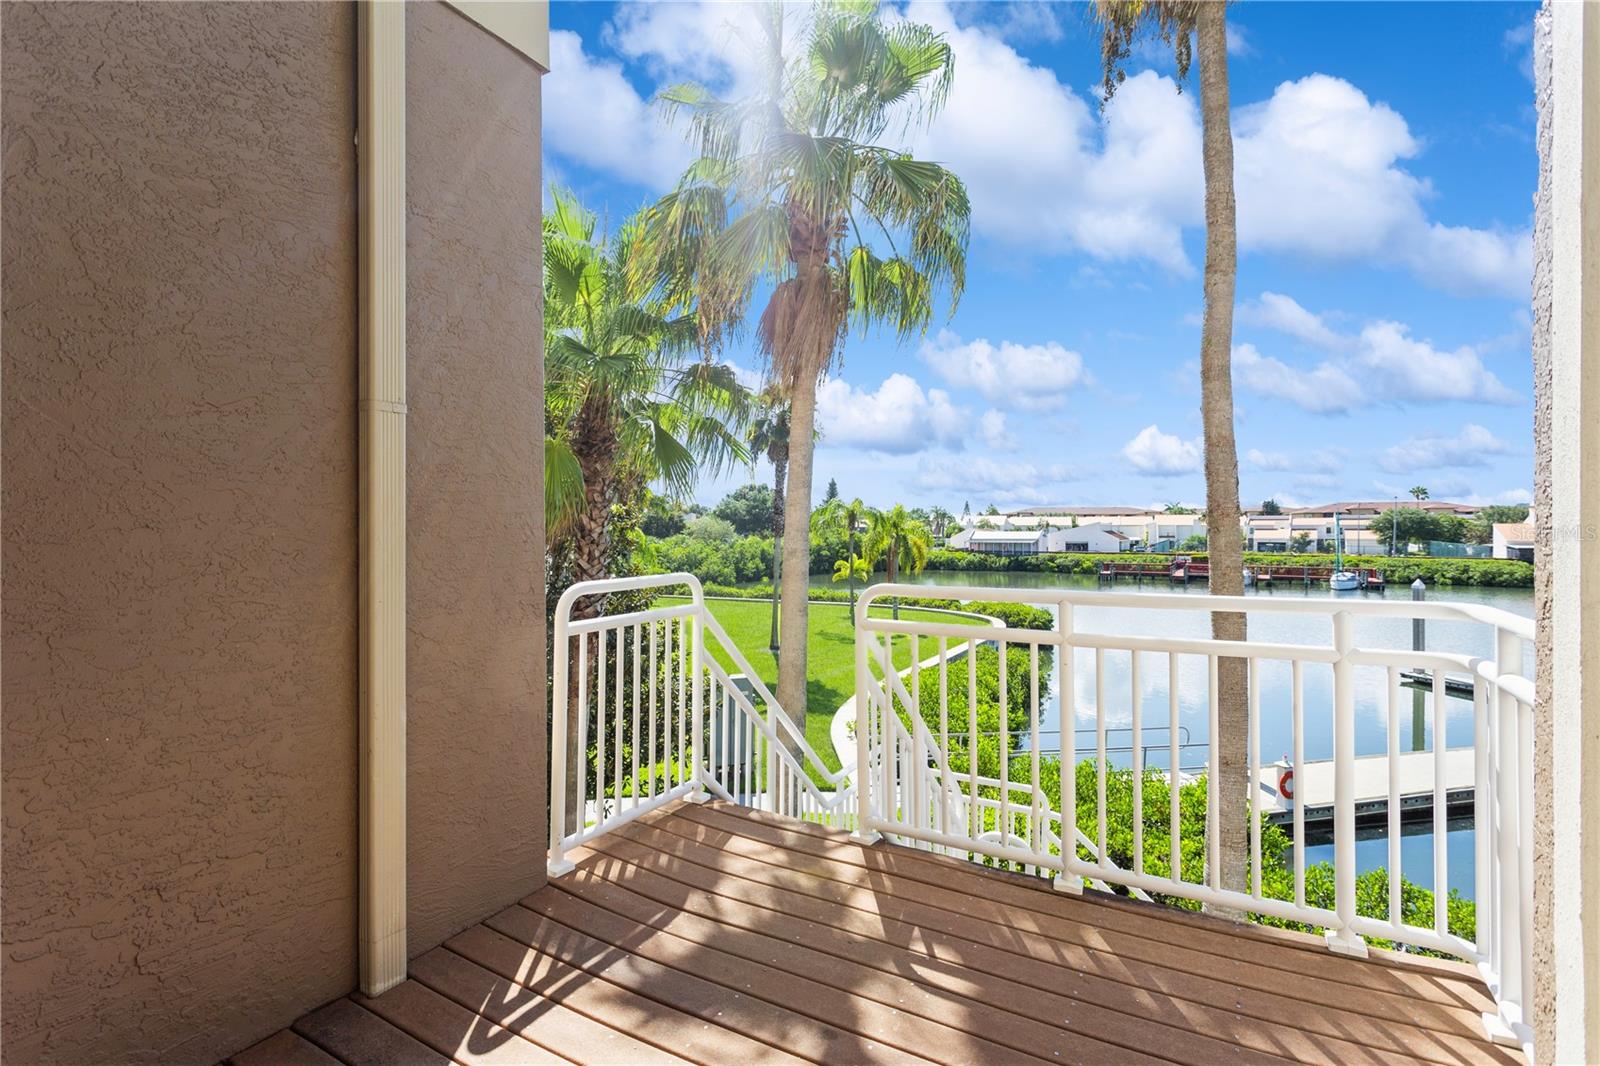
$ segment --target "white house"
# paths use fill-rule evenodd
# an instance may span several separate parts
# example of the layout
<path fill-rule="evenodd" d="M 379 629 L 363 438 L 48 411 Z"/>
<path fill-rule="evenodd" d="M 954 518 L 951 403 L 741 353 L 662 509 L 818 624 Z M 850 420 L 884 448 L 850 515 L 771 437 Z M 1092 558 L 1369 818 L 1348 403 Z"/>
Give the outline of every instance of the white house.
<path fill-rule="evenodd" d="M 1043 529 L 1002 530 L 998 529 L 974 529 L 964 531 L 952 538 L 950 544 L 955 548 L 1000 555 L 1026 555 L 1039 554 L 1049 550 L 1046 546 L 1047 536 Z"/>
<path fill-rule="evenodd" d="M 1117 553 L 1130 550 L 1133 542 L 1132 538 L 1109 523 L 1098 522 L 1071 527 L 1056 527 L 1049 530 L 1046 539 L 1048 552 L 1060 552 Z"/>
<path fill-rule="evenodd" d="M 1494 558 L 1518 560 L 1532 562 L 1534 557 L 1535 537 L 1535 528 L 1532 522 L 1520 523 L 1495 523 L 1492 528 L 1492 554 Z"/>

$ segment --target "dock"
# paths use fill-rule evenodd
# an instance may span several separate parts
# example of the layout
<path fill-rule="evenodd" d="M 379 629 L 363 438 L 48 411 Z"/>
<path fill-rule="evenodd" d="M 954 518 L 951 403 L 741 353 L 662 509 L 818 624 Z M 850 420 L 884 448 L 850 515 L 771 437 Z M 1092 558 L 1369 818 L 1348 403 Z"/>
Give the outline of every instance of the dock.
<path fill-rule="evenodd" d="M 1273 824 L 1292 826 L 1295 801 L 1302 803 L 1304 825 L 1321 829 L 1332 823 L 1334 798 L 1334 764 L 1332 760 L 1309 761 L 1296 768 L 1293 781 L 1294 800 L 1286 800 L 1276 789 L 1285 764 L 1277 763 L 1260 767 L 1258 778 L 1261 810 Z M 1358 757 L 1353 761 L 1357 828 L 1383 826 L 1388 816 L 1389 768 L 1386 755 Z M 1402 821 L 1413 821 L 1431 816 L 1434 796 L 1435 754 L 1430 751 L 1414 751 L 1399 754 L 1399 790 Z M 1474 754 L 1471 748 L 1446 749 L 1444 788 L 1448 815 L 1471 814 L 1475 779 Z"/>
<path fill-rule="evenodd" d="M 1177 556 L 1165 563 L 1135 562 L 1105 562 L 1098 568 L 1097 575 L 1101 583 L 1112 583 L 1128 579 L 1141 583 L 1146 580 L 1185 584 L 1209 581 L 1209 562 L 1194 560 L 1187 556 Z M 1246 567 L 1247 577 L 1246 584 L 1265 589 L 1287 584 L 1300 584 L 1308 588 L 1315 584 L 1326 585 L 1334 570 L 1332 566 L 1263 565 Z M 1381 591 L 1387 586 L 1384 576 L 1377 568 L 1355 567 L 1354 572 L 1358 574 L 1362 590 Z"/>

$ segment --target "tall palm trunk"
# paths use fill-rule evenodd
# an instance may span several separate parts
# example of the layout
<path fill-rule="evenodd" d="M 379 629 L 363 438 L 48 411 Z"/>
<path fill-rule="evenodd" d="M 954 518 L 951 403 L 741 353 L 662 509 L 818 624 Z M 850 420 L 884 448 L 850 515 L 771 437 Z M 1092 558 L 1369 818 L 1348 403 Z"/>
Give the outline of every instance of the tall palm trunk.
<path fill-rule="evenodd" d="M 1200 70 L 1206 234 L 1203 319 L 1201 341 L 1201 379 L 1211 592 L 1221 595 L 1243 595 L 1242 544 L 1231 374 L 1231 335 L 1237 266 L 1233 147 L 1231 131 L 1224 4 L 1203 3 L 1196 6 L 1197 57 Z M 1218 660 L 1218 736 L 1213 739 L 1213 762 L 1219 805 L 1216 817 L 1221 882 L 1225 887 L 1243 889 L 1246 884 L 1249 827 L 1245 813 L 1249 793 L 1247 663 L 1245 658 L 1227 657 Z M 1246 616 L 1241 612 L 1218 612 L 1211 614 L 1212 636 L 1218 640 L 1243 641 L 1246 636 Z"/>
<path fill-rule="evenodd" d="M 897 561 L 898 549 L 895 543 L 891 542 L 887 548 L 886 569 L 887 581 L 892 584 L 896 582 L 898 574 Z M 892 597 L 892 616 L 896 621 L 899 617 L 899 596 Z"/>
<path fill-rule="evenodd" d="M 803 736 L 805 728 L 807 697 L 809 536 L 802 532 L 809 529 L 813 466 L 813 444 L 816 396 L 814 372 L 810 377 L 801 376 L 799 385 L 791 390 L 790 451 L 783 528 L 796 531 L 796 536 L 785 538 L 782 549 L 780 617 L 782 633 L 789 635 L 779 662 L 777 699 Z"/>
<path fill-rule="evenodd" d="M 774 541 L 771 570 L 772 598 L 769 649 L 776 658 L 780 655 L 779 604 L 779 588 L 781 576 L 781 563 L 785 526 L 785 488 L 788 459 L 788 450 L 786 445 L 770 448 L 769 456 L 774 468 L 772 522 Z"/>

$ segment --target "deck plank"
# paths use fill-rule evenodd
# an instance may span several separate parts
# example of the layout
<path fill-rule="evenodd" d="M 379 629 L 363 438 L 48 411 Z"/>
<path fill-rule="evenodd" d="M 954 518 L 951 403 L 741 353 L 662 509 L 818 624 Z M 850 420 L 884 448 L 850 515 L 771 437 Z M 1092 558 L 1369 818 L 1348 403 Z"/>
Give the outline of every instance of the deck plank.
<path fill-rule="evenodd" d="M 881 914 L 877 917 L 802 895 L 721 874 L 619 836 L 596 841 L 595 849 L 618 861 L 616 865 L 581 867 L 576 881 L 599 875 L 669 906 L 891 972 L 915 974 L 915 980 L 1003 1011 L 1019 1012 L 1040 1021 L 1101 1008 L 1102 1026 L 1085 1026 L 1107 1041 L 1158 1051 L 1154 1041 L 1200 1034 L 1199 1047 L 1187 1049 L 1195 1060 L 1216 1041 L 1224 1057 L 1234 1062 L 1233 1046 L 1314 1063 L 1372 1062 L 1398 1066 L 1420 1060 L 1454 1065 L 1472 1046 L 1460 1038 L 1383 1025 L 1363 1016 L 1339 1012 L 1310 1032 L 1281 1018 L 1326 1018 L 1326 1012 L 1305 1012 L 1300 1001 L 1268 996 L 1254 1015 L 1161 993 L 1174 982 L 1166 975 L 1130 974 L 1127 982 L 965 940 Z M 1236 989 L 1231 1002 L 1219 987 L 1217 1000 L 1243 1005 Z"/>
<path fill-rule="evenodd" d="M 252 1046 L 231 1056 L 227 1061 L 230 1066 L 341 1066 L 338 1060 L 289 1029 L 283 1029 Z"/>
<path fill-rule="evenodd" d="M 547 997 L 561 997 L 565 1004 L 585 1003 L 586 1014 L 614 1019 L 642 1039 L 700 1063 L 757 1062 L 794 1066 L 811 1060 L 793 1048 L 779 1046 L 788 1034 L 780 1018 L 764 1031 L 775 1043 L 745 1035 L 750 1026 L 730 1029 L 728 1020 L 747 1014 L 748 1003 L 713 986 L 673 981 L 671 971 L 594 944 L 586 944 L 563 927 L 546 930 L 550 939 L 537 949 L 484 924 L 467 930 L 446 943 L 450 949 Z M 827 1043 L 828 1033 L 817 1033 L 796 1044 Z M 589 962 L 588 968 L 568 963 L 580 955 Z M 563 959 L 554 949 L 564 944 Z"/>
<path fill-rule="evenodd" d="M 450 1060 L 348 998 L 343 998 L 310 1013 L 295 1022 L 294 1030 L 348 1066 L 450 1066 Z"/>
<path fill-rule="evenodd" d="M 1470 1066 L 1521 1061 L 1516 1052 L 1487 1041 L 1480 1013 L 1492 1003 L 1470 967 L 1376 952 L 1368 961 L 1332 956 L 1318 939 L 1090 892 L 1078 897 L 1052 892 L 1044 880 L 980 868 L 957 858 L 888 844 L 865 847 L 841 832 L 721 803 L 676 804 L 647 814 L 570 852 L 578 869 L 411 962 L 407 981 L 377 998 L 353 995 L 322 1007 L 230 1060 L 233 1066 L 412 1066 L 533 1066 L 564 1061 L 602 1066 L 877 1064 L 1195 1063 Z"/>
<path fill-rule="evenodd" d="M 408 980 L 377 997 L 351 996 L 355 1002 L 429 1047 L 463 1066 L 547 1066 L 567 1061 L 413 980 Z"/>
<path fill-rule="evenodd" d="M 1333 1005 L 1379 1017 L 1393 1017 L 1474 1036 L 1481 1028 L 1481 1012 L 1493 1008 L 1484 990 L 1456 977 L 1446 979 L 1424 967 L 1411 974 L 1394 967 L 1338 956 L 1320 947 L 1255 936 L 1252 928 L 1199 915 L 1194 923 L 1170 921 L 1156 906 L 1070 896 L 1020 885 L 977 868 L 968 870 L 925 863 L 920 852 L 891 846 L 861 848 L 840 836 L 836 841 L 728 816 L 725 812 L 675 809 L 648 823 L 683 834 L 703 848 L 720 848 L 808 876 L 867 890 L 889 876 L 903 895 L 1025 935 L 1082 943 L 1219 977 L 1229 982 L 1270 991 L 1290 991 L 1304 1002 Z"/>
<path fill-rule="evenodd" d="M 690 1061 L 587 1016 L 563 1002 L 563 996 L 542 994 L 490 971 L 442 946 L 412 961 L 410 968 L 411 978 L 493 1022 L 528 1039 L 567 1060 L 594 1063 L 603 1066 L 673 1066 Z M 603 1000 L 602 1014 L 620 1024 L 625 1024 L 636 1009 L 614 1000 Z M 688 1022 L 682 1018 L 670 1021 Z"/>
<path fill-rule="evenodd" d="M 778 986 L 786 995 L 779 1006 L 797 1000 L 815 1003 L 807 983 L 836 988 L 863 1002 L 856 1004 L 859 1026 L 891 1039 L 870 1003 L 887 1008 L 892 1022 L 903 1026 L 906 1049 L 934 1049 L 932 1056 L 947 1063 L 1018 1061 L 1014 1052 L 1026 1061 L 1076 1059 L 1094 1056 L 1127 1058 L 1130 1052 L 1170 1057 L 1181 1051 L 1192 1062 L 1256 1062 L 1249 1052 L 1202 1038 L 1184 1040 L 1185 1034 L 1170 1034 L 1174 1039 L 1152 1041 L 1157 1046 L 1140 1048 L 1140 1039 L 1119 1045 L 1095 1038 L 1105 1027 L 1093 1005 L 1019 1003 L 1025 1012 L 987 1009 L 973 995 L 986 982 L 969 978 L 958 992 L 939 987 L 913 966 L 902 974 L 893 973 L 893 962 L 910 963 L 909 955 L 897 959 L 879 945 L 880 960 L 891 963 L 888 972 L 845 955 L 818 951 L 803 939 L 786 939 L 711 920 L 634 892 L 590 870 L 564 880 L 559 889 L 635 923 L 661 930 L 695 945 L 799 979 L 801 983 L 782 981 Z M 1071 1030 L 1056 1024 L 1071 1017 Z M 915 1023 L 913 1018 L 925 1020 L 937 1029 Z M 1017 997 L 1026 1000 L 1027 990 L 1016 989 Z M 715 971 L 726 973 L 719 957 Z"/>

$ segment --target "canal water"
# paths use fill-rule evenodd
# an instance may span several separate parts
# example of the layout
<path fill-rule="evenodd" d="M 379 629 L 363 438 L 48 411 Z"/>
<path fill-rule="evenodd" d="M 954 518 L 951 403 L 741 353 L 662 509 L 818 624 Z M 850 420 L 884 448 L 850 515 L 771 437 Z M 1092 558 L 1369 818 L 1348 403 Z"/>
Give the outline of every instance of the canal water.
<path fill-rule="evenodd" d="M 1095 655 L 1081 648 L 1074 655 L 1073 693 L 1062 693 L 1060 663 L 1054 666 L 1050 700 L 1041 717 L 1041 749 L 1075 748 L 1079 758 L 1092 757 L 1095 747 Z M 1154 593 L 1204 594 L 1206 586 L 1124 582 L 1102 587 L 1094 577 L 1011 572 L 940 572 L 921 573 L 908 582 L 930 586 L 1111 590 L 1133 598 Z M 1157 611 L 1135 607 L 1075 607 L 1073 625 L 1078 632 L 1200 638 L 1209 636 L 1209 615 L 1202 611 Z M 1179 656 L 1180 768 L 1198 768 L 1208 760 L 1208 666 L 1203 656 Z M 1292 753 L 1292 679 L 1290 663 L 1266 661 L 1260 671 L 1260 763 L 1268 764 Z M 1139 694 L 1149 768 L 1168 768 L 1168 666 L 1166 654 L 1141 653 Z M 1305 758 L 1309 761 L 1332 757 L 1332 666 L 1307 663 L 1302 668 Z M 1387 671 L 1376 668 L 1356 668 L 1356 756 L 1384 754 L 1387 749 Z M 1106 652 L 1104 659 L 1108 746 L 1129 747 L 1133 694 L 1130 652 Z M 1251 640 L 1325 646 L 1332 640 L 1326 616 L 1253 612 L 1248 615 Z M 1430 649 L 1492 657 L 1493 631 L 1475 623 L 1428 621 L 1425 640 Z M 1402 687 L 1399 705 L 1401 750 L 1432 750 L 1434 731 L 1432 699 Z M 1428 599 L 1483 604 L 1528 617 L 1533 615 L 1532 589 L 1452 588 L 1428 589 Z M 1470 818 L 1452 820 L 1447 831 L 1448 884 L 1471 899 L 1474 885 L 1472 824 Z M 1403 875 L 1423 887 L 1433 888 L 1431 825 L 1407 827 L 1402 840 Z M 1270 590 L 1248 590 L 1247 594 L 1261 599 L 1316 598 L 1410 600 L 1410 588 L 1400 584 L 1383 592 L 1332 592 L 1323 587 L 1284 583 Z M 1408 649 L 1413 645 L 1410 619 L 1357 619 L 1354 638 L 1360 647 Z M 1471 699 L 1443 698 L 1446 746 L 1470 748 L 1474 737 Z M 1359 838 L 1356 855 L 1362 871 L 1386 865 L 1387 838 L 1382 828 Z M 1332 845 L 1307 834 L 1307 864 L 1332 858 Z M 1532 675 L 1532 646 L 1524 650 L 1526 672 Z M 1132 756 L 1124 750 L 1112 760 L 1129 766 Z M 825 576 L 813 579 L 814 585 L 834 587 Z M 1063 706 L 1070 724 L 1063 738 Z"/>

